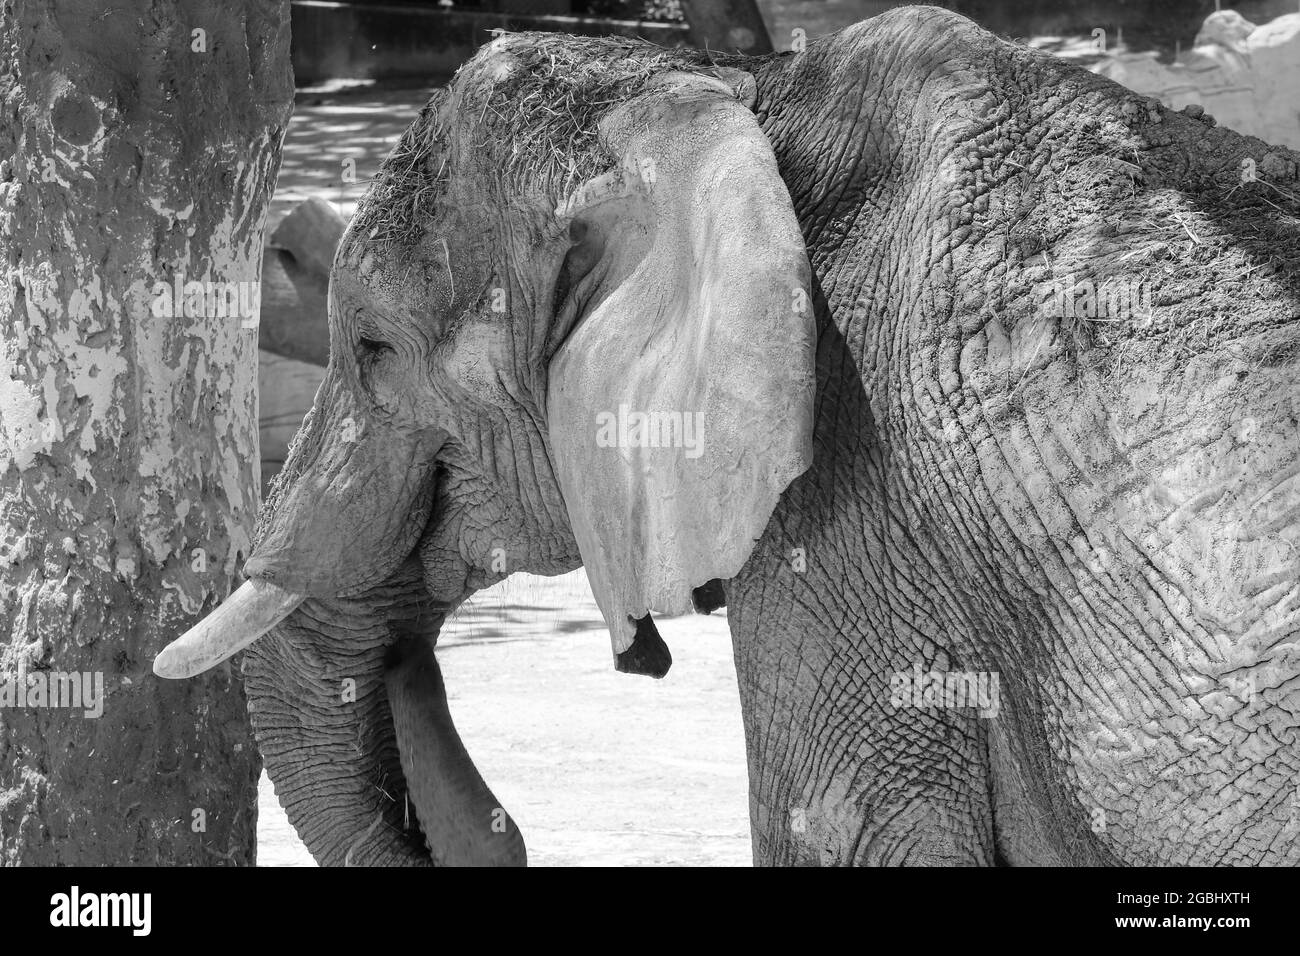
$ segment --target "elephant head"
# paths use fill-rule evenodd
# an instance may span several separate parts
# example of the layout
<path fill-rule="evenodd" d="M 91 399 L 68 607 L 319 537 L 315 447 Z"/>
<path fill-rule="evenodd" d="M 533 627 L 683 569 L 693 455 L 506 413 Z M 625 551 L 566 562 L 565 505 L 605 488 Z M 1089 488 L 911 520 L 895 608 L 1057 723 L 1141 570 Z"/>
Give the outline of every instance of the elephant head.
<path fill-rule="evenodd" d="M 776 57 L 723 59 L 625 41 L 519 34 L 487 44 L 427 106 L 386 161 L 336 254 L 329 297 L 331 352 L 327 377 L 265 507 L 245 589 L 158 659 L 159 672 L 183 677 L 250 644 L 243 664 L 255 731 L 288 816 L 320 862 L 522 862 L 524 844 L 457 740 L 431 648 L 441 620 L 470 593 L 517 569 L 552 575 L 585 564 L 621 669 L 660 675 L 669 661 L 648 614 L 716 604 L 724 581 L 746 729 L 755 856 L 762 862 L 1268 862 L 1298 858 L 1281 831 L 1296 777 L 1298 395 L 1296 157 L 1132 94 L 1108 80 L 996 38 L 946 10 L 907 7 Z M 967 711 L 890 693 L 897 677 L 954 671 L 999 676 L 1000 706 Z"/>
<path fill-rule="evenodd" d="M 770 147 L 751 110 L 755 89 L 751 75 L 638 44 L 614 45 L 623 60 L 601 61 L 610 44 L 513 35 L 491 43 L 432 99 L 389 156 L 339 246 L 329 289 L 330 357 L 325 379 L 265 507 L 243 590 L 158 660 L 159 672 L 185 676 L 217 662 L 273 628 L 243 662 L 254 726 L 278 792 L 306 844 L 320 862 L 522 863 L 525 849 L 516 829 L 474 769 L 452 726 L 432 648 L 441 621 L 464 597 L 516 570 L 552 575 L 585 564 L 621 670 L 663 675 L 670 660 L 648 612 L 690 610 L 696 590 L 739 571 L 787 484 L 811 462 L 814 333 L 807 258 L 797 221 Z M 429 852 L 407 821 L 412 803 Z"/>

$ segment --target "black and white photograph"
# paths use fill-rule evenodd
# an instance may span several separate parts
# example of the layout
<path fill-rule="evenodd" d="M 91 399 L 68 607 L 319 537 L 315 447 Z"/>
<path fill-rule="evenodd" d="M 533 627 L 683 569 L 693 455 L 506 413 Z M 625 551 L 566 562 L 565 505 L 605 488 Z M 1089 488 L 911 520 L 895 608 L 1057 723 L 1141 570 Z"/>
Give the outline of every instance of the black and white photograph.
<path fill-rule="evenodd" d="M 0 864 L 44 881 L 32 925 L 148 937 L 169 885 L 207 885 L 198 870 L 257 867 L 278 888 L 300 867 L 895 868 L 910 887 L 1097 879 L 1106 891 L 1058 904 L 1119 938 L 1162 927 L 1239 940 L 1262 923 L 1231 879 L 1300 865 L 1300 3 L 1295 0 L 962 0 L 936 5 L 837 0 L 0 0 Z M 126 867 L 151 880 L 155 893 L 112 893 Z M 901 870 L 976 867 L 1006 874 L 975 879 Z"/>

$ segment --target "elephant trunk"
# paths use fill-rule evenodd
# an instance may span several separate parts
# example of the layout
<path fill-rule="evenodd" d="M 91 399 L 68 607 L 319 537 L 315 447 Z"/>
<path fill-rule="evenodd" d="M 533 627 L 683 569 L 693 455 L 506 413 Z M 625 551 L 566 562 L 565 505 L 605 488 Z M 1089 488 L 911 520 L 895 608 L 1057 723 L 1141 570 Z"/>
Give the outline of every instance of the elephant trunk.
<path fill-rule="evenodd" d="M 524 865 L 527 858 L 521 834 L 476 770 L 453 725 L 433 648 L 445 609 L 429 600 L 418 559 L 412 558 L 381 586 L 351 599 L 306 599 L 271 636 L 254 644 L 245 655 L 243 669 L 252 725 L 269 774 L 290 822 L 321 865 Z"/>
<path fill-rule="evenodd" d="M 406 561 L 383 585 L 350 599 L 307 598 L 274 632 L 251 646 L 243 659 L 243 672 L 252 726 L 269 775 L 290 822 L 320 865 L 428 865 L 430 861 L 417 825 L 410 818 L 406 789 L 384 678 L 387 650 L 395 640 L 424 634 L 431 641 L 441 616 L 428 600 L 417 560 Z"/>
<path fill-rule="evenodd" d="M 260 517 L 256 548 L 244 567 L 245 574 L 295 593 L 329 598 L 379 584 L 411 553 L 424 527 L 432 506 L 437 452 L 446 436 L 435 429 L 372 420 L 361 410 L 344 373 L 332 369 L 321 386 Z"/>
<path fill-rule="evenodd" d="M 434 510 L 436 454 L 445 436 L 437 431 L 366 420 L 338 372 L 330 372 L 263 510 L 255 551 L 243 569 L 251 579 L 216 612 L 159 654 L 154 668 L 161 677 L 191 677 L 247 646 L 243 667 L 251 721 L 270 776 L 291 823 L 321 865 L 499 865 L 524 863 L 523 839 L 476 771 L 454 729 L 432 649 L 448 606 L 431 597 L 416 545 Z"/>
<path fill-rule="evenodd" d="M 429 642 L 415 641 L 400 660 L 386 673 L 386 684 L 403 771 L 435 864 L 441 865 L 470 866 L 510 866 L 526 864 L 526 852 L 522 834 L 487 786 L 461 742 L 451 718 L 440 670 Z"/>

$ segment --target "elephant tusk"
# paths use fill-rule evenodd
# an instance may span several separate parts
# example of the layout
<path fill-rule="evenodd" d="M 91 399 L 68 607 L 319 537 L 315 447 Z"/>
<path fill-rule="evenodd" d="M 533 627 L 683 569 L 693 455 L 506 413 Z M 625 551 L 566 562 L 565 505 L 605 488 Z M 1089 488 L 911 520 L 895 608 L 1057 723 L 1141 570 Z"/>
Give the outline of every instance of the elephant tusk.
<path fill-rule="evenodd" d="M 159 653 L 153 664 L 153 671 L 159 677 L 177 679 L 193 677 L 217 665 L 254 642 L 291 613 L 304 599 L 305 595 L 294 593 L 262 580 L 254 578 L 247 581 L 228 597 L 219 607 Z"/>

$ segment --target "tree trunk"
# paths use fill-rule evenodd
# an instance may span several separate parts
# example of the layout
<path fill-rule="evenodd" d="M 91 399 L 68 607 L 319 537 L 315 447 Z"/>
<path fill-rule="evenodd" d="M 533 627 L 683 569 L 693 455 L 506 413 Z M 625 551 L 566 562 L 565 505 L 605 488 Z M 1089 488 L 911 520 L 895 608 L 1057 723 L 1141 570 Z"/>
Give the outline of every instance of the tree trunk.
<path fill-rule="evenodd" d="M 173 4 L 120 0 L 110 5 L 81 1 L 0 5 L 0 253 L 0 570 L 0 864 L 250 864 L 255 861 L 256 793 L 260 764 L 249 730 L 239 672 L 228 665 L 191 682 L 167 682 L 150 673 L 154 654 L 226 597 L 247 554 L 257 506 L 257 294 L 264 223 L 292 101 L 288 4 L 194 0 Z"/>

